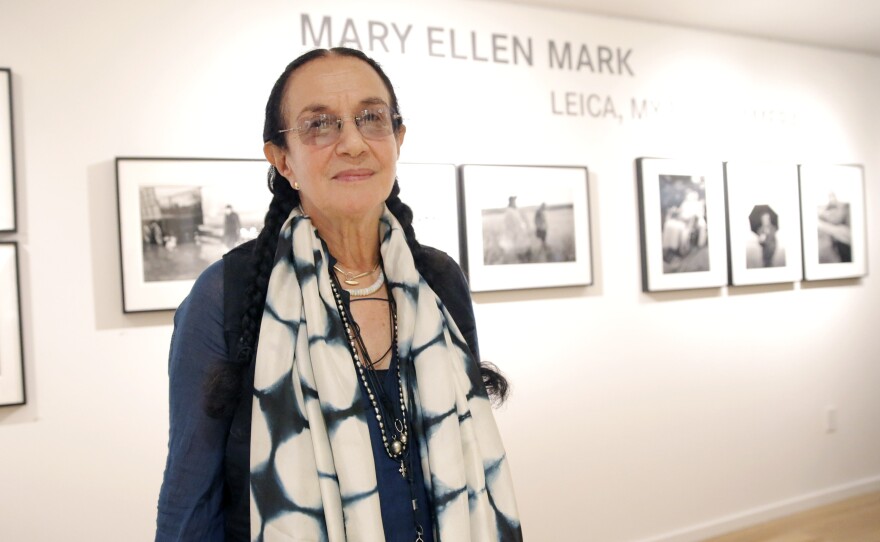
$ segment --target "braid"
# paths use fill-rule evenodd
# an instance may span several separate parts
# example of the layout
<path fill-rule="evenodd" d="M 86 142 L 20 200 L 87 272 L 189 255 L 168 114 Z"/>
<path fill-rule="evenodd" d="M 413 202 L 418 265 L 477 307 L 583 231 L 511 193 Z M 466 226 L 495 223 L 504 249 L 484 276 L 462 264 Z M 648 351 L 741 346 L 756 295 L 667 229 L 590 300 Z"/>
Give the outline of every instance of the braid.
<path fill-rule="evenodd" d="M 274 196 L 264 220 L 264 226 L 257 240 L 254 250 L 254 260 L 253 279 L 249 283 L 245 292 L 246 307 L 242 316 L 240 346 L 237 362 L 246 366 L 251 362 L 258 337 L 269 279 L 274 263 L 274 257 L 281 226 L 291 212 L 299 203 L 299 193 L 291 188 L 287 179 L 280 175 L 274 167 L 270 167 L 268 175 L 268 184 Z"/>
<path fill-rule="evenodd" d="M 399 222 L 403 229 L 407 243 L 412 253 L 415 262 L 419 263 L 422 252 L 420 243 L 417 241 L 414 229 L 412 225 L 413 215 L 411 208 L 399 199 L 400 187 L 396 178 L 391 192 L 385 202 L 389 210 Z"/>
<path fill-rule="evenodd" d="M 281 226 L 295 206 L 299 205 L 299 193 L 291 188 L 287 179 L 280 175 L 274 167 L 270 167 L 268 175 L 268 186 L 274 195 L 264 220 L 264 226 L 256 241 L 253 253 L 253 267 L 248 277 L 244 298 L 245 305 L 242 316 L 238 353 L 234 363 L 223 363 L 214 370 L 205 383 L 205 410 L 208 415 L 215 418 L 222 418 L 232 415 L 241 396 L 244 375 L 253 361 L 262 318 L 269 279 L 274 263 L 275 252 Z"/>

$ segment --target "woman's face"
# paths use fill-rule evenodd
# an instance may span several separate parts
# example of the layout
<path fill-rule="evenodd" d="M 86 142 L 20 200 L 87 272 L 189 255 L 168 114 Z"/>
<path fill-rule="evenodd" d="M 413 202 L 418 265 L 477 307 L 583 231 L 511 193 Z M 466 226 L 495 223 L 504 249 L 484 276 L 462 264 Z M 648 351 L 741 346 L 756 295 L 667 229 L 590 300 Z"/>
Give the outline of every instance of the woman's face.
<path fill-rule="evenodd" d="M 286 132 L 287 149 L 282 149 L 270 143 L 266 146 L 267 157 L 292 184 L 298 184 L 303 211 L 314 218 L 336 221 L 342 218 L 378 218 L 385 200 L 391 191 L 396 174 L 396 165 L 405 130 L 402 125 L 398 133 L 377 139 L 365 138 L 357 129 L 353 117 L 366 109 L 383 108 L 390 111 L 390 96 L 378 74 L 366 63 L 356 58 L 335 56 L 328 56 L 311 61 L 298 69 L 288 82 L 282 106 L 282 115 L 288 127 L 299 126 L 299 121 L 324 112 L 345 118 L 338 140 L 324 146 L 306 144 L 297 133 Z"/>

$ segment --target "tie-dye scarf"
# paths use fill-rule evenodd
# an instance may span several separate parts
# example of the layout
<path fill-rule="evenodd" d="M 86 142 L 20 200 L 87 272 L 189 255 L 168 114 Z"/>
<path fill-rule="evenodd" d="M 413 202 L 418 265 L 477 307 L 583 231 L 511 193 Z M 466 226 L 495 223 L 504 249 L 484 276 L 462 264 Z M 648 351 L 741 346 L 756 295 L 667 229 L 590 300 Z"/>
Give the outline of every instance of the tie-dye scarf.
<path fill-rule="evenodd" d="M 331 288 L 326 249 L 308 217 L 295 209 L 282 227 L 274 266 L 270 279 L 257 352 L 251 446 L 251 539 L 258 541 L 385 541 L 371 443 L 359 381 Z M 417 271 L 401 227 L 387 208 L 380 222 L 381 253 L 385 274 L 398 310 L 399 350 L 403 376 L 413 393 L 407 399 L 419 439 L 419 452 L 433 511 L 437 542 L 475 542 L 516 541 L 522 538 L 508 463 L 479 371 L 455 323 L 438 298 Z"/>

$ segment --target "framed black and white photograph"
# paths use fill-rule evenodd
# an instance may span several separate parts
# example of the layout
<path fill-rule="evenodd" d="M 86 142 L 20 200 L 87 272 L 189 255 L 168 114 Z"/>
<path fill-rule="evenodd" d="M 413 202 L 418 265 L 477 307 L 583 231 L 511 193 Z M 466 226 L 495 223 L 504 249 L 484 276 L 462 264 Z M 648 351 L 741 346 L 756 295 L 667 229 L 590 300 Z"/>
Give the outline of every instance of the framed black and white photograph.
<path fill-rule="evenodd" d="M 723 172 L 723 162 L 709 162 L 646 158 L 639 158 L 637 162 L 637 177 L 640 207 L 643 290 L 647 292 L 714 287 L 727 285 L 727 248 Z"/>
<path fill-rule="evenodd" d="M 175 309 L 190 290 L 195 279 L 205 268 L 232 248 L 259 235 L 272 195 L 266 187 L 267 161 L 261 160 L 116 158 L 118 204 L 123 288 L 123 309 L 125 313 Z"/>
<path fill-rule="evenodd" d="M 20 298 L 17 243 L 12 242 L 0 242 L 0 292 L 4 292 L 0 299 L 0 406 L 20 405 L 25 403 L 25 397 Z"/>
<path fill-rule="evenodd" d="M 445 252 L 460 264 L 460 222 L 458 214 L 458 188 L 456 167 L 451 164 L 431 164 L 397 163 L 397 176 L 401 189 L 400 199 L 413 210 L 413 227 L 420 243 L 439 249 Z"/>
<path fill-rule="evenodd" d="M 860 277 L 867 275 L 867 253 L 864 176 L 862 167 L 857 165 L 801 165 L 799 169 L 801 202 L 801 211 L 803 219 L 803 239 L 804 279 L 809 280 L 819 280 Z"/>
<path fill-rule="evenodd" d="M 729 241 L 730 285 L 749 285 L 800 281 L 803 277 L 801 251 L 801 232 L 800 209 L 797 168 L 794 164 L 731 162 L 724 165 L 728 205 L 727 209 Z"/>
<path fill-rule="evenodd" d="M 585 167 L 467 165 L 460 167 L 466 228 L 467 266 L 470 285 L 474 292 L 593 284 L 592 265 L 588 173 Z"/>
<path fill-rule="evenodd" d="M 7 68 L 0 68 L 0 232 L 16 232 L 15 191 L 14 158 L 12 107 L 12 95 L 11 70 Z"/>

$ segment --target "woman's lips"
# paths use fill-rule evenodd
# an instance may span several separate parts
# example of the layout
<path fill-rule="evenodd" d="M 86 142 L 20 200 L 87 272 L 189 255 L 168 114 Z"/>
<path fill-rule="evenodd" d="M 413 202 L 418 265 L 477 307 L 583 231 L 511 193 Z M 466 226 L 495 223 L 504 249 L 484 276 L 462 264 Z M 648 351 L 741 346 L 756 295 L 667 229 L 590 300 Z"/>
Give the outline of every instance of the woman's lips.
<path fill-rule="evenodd" d="M 368 169 L 352 169 L 342 171 L 334 175 L 333 179 L 344 182 L 352 182 L 364 180 L 372 176 L 374 172 Z"/>

